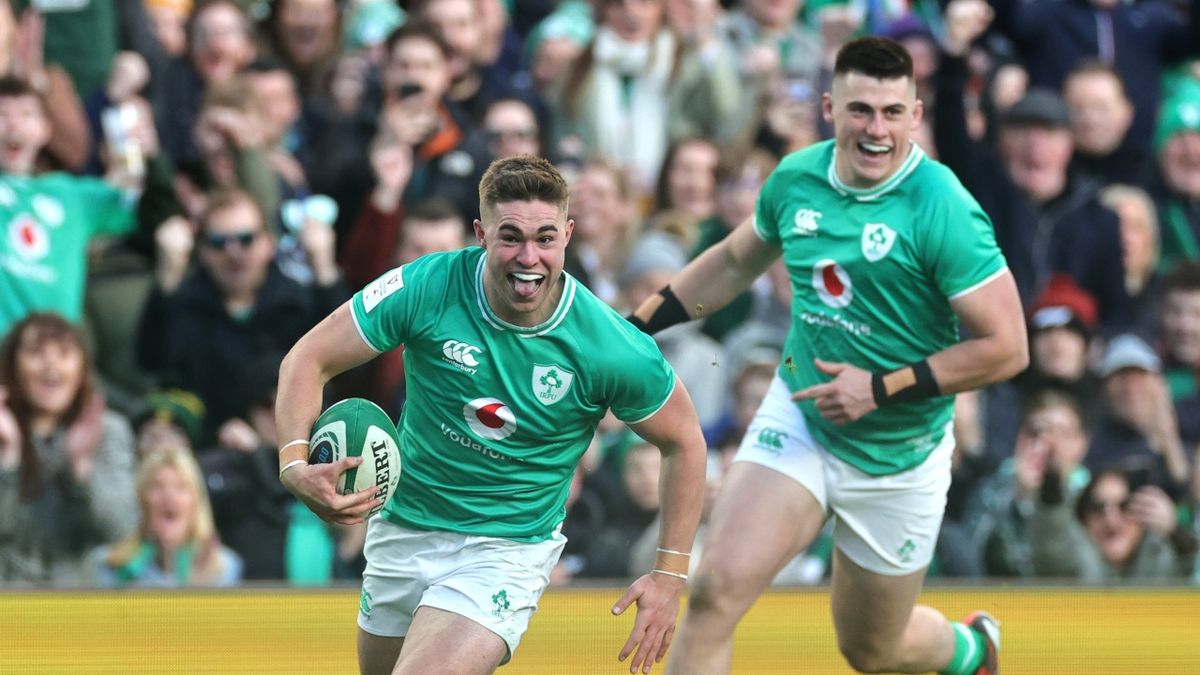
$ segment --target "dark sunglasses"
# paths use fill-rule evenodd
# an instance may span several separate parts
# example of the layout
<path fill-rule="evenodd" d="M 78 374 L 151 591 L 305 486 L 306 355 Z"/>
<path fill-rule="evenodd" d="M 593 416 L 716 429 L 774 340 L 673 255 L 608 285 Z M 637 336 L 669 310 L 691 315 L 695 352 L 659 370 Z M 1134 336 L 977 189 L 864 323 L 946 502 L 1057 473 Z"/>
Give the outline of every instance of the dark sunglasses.
<path fill-rule="evenodd" d="M 1094 516 L 1103 514 L 1110 509 L 1115 509 L 1125 513 L 1130 508 L 1131 498 L 1127 498 L 1121 501 L 1090 500 L 1085 504 L 1084 513 L 1088 516 Z"/>
<path fill-rule="evenodd" d="M 207 234 L 204 238 L 204 244 L 209 248 L 216 250 L 223 250 L 227 248 L 231 242 L 239 248 L 245 248 L 251 245 L 256 239 L 260 232 L 256 230 L 223 235 L 221 234 Z"/>

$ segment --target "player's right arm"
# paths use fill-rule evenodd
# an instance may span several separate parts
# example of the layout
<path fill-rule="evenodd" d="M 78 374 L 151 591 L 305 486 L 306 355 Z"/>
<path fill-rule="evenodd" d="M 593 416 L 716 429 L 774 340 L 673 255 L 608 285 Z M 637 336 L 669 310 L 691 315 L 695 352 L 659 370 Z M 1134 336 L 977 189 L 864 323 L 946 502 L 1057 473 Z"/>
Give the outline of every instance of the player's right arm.
<path fill-rule="evenodd" d="M 346 458 L 336 463 L 307 465 L 308 441 L 312 425 L 319 416 L 324 385 L 336 375 L 374 358 L 377 354 L 363 339 L 356 327 L 347 301 L 301 338 L 285 357 L 280 368 L 275 410 L 277 438 L 282 448 L 279 454 L 281 483 L 316 514 L 327 521 L 345 524 L 361 522 L 363 515 L 376 505 L 375 487 L 353 494 L 339 495 L 335 488 L 337 477 L 347 469 L 361 462 L 361 458 Z M 293 440 L 304 442 L 290 445 Z"/>
<path fill-rule="evenodd" d="M 740 225 L 723 240 L 707 250 L 681 270 L 663 290 L 647 299 L 634 313 L 630 320 L 642 330 L 652 334 L 681 322 L 704 317 L 720 309 L 745 290 L 771 265 L 781 252 L 779 247 L 764 240 L 756 233 L 753 215 Z"/>

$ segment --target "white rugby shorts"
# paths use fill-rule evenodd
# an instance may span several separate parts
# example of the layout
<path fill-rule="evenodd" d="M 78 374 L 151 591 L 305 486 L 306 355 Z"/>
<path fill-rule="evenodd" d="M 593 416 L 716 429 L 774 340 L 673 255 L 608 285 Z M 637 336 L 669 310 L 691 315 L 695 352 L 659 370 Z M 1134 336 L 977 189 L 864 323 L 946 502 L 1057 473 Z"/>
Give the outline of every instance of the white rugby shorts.
<path fill-rule="evenodd" d="M 365 549 L 366 563 L 357 624 L 366 632 L 376 636 L 399 637 L 406 636 L 418 606 L 428 606 L 461 615 L 496 633 L 507 644 L 508 652 L 502 663 L 507 663 L 516 649 L 542 594 L 549 582 L 549 576 L 567 540 L 558 530 L 547 541 L 528 543 L 499 538 L 452 533 L 411 530 L 394 524 L 379 516 L 369 520 Z"/>
<path fill-rule="evenodd" d="M 954 444 L 952 429 L 948 426 L 942 439 L 923 463 L 907 471 L 885 476 L 873 476 L 859 470 L 835 456 L 816 442 L 786 384 L 776 375 L 743 440 L 734 461 L 760 464 L 792 478 L 813 494 L 828 516 L 835 517 L 834 544 L 853 562 L 875 573 L 892 576 L 906 575 L 927 567 L 932 559 L 945 509 L 947 492 L 951 481 L 951 461 Z"/>

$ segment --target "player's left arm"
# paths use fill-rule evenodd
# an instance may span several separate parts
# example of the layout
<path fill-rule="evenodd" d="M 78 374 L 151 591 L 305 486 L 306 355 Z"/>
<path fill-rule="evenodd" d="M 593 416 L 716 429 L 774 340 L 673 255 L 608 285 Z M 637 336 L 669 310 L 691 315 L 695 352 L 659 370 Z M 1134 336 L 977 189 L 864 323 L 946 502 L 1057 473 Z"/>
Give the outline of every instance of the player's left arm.
<path fill-rule="evenodd" d="M 691 549 L 700 520 L 707 458 L 707 449 L 692 401 L 684 386 L 676 379 L 673 391 L 663 406 L 649 418 L 630 425 L 638 435 L 658 447 L 663 457 L 663 469 L 660 484 L 661 524 L 655 569 L 636 580 L 613 608 L 613 614 L 620 614 L 636 602 L 638 610 L 633 630 L 618 657 L 622 661 L 637 649 L 630 664 L 630 673 L 663 659 L 673 637 L 680 599 L 687 577 Z"/>
<path fill-rule="evenodd" d="M 820 415 L 838 424 L 852 422 L 883 405 L 966 391 L 1010 378 L 1026 368 L 1029 357 L 1024 317 L 1013 275 L 1007 269 L 977 288 L 950 300 L 951 308 L 972 337 L 933 354 L 923 361 L 886 373 L 873 373 L 849 364 L 815 361 L 818 369 L 834 377 L 831 381 L 809 387 L 792 394 L 795 400 L 814 400 Z"/>
<path fill-rule="evenodd" d="M 1010 271 L 1005 272 L 969 293 L 951 299 L 950 304 L 961 323 L 972 337 L 930 356 L 928 360 L 940 394 L 951 394 L 978 388 L 1011 378 L 1025 369 L 1029 360 L 1026 324 L 1015 281 Z"/>

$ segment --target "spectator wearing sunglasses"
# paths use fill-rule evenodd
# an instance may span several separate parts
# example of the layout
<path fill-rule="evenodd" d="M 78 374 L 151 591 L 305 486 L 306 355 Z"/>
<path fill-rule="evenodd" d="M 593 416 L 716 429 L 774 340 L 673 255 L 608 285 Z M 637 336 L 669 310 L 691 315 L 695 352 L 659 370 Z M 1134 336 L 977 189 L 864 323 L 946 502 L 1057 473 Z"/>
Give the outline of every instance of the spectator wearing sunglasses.
<path fill-rule="evenodd" d="M 1182 579 L 1195 552 L 1195 537 L 1178 524 L 1174 502 L 1156 486 L 1142 484 L 1136 473 L 1108 468 L 1097 473 L 1079 496 L 1073 514 L 1069 502 L 1062 499 L 1061 478 L 1056 472 L 1047 472 L 1041 491 L 1039 505 L 1030 522 L 1034 566 L 1040 576 L 1065 577 L 1090 582 L 1099 582 L 1117 579 Z"/>
<path fill-rule="evenodd" d="M 315 283 L 305 287 L 285 277 L 274 262 L 276 245 L 252 196 L 240 190 L 230 189 L 213 193 L 199 219 L 199 229 L 194 234 L 186 221 L 178 220 L 158 231 L 155 284 L 144 309 L 139 330 L 140 365 L 156 375 L 160 383 L 196 392 L 208 410 L 204 437 L 209 442 L 222 433 L 232 433 L 226 423 L 240 411 L 237 393 L 229 390 L 230 377 L 265 353 L 286 351 L 300 336 L 350 296 L 334 262 L 334 236 L 332 228 L 306 228 L 303 244 L 314 267 Z M 195 248 L 199 265 L 192 269 L 188 263 Z"/>

